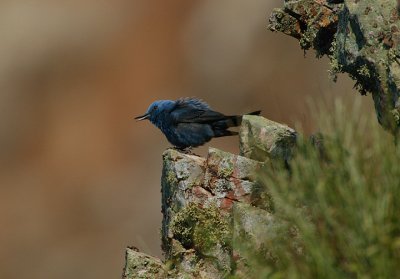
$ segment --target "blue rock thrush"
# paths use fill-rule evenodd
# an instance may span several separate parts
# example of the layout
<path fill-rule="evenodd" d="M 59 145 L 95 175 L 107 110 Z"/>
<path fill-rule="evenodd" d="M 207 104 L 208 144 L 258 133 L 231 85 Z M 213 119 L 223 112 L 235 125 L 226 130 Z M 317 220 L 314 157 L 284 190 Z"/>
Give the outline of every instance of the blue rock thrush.
<path fill-rule="evenodd" d="M 237 132 L 228 130 L 227 128 L 239 126 L 242 120 L 242 115 L 227 116 L 211 109 L 209 105 L 203 101 L 195 98 L 182 98 L 175 101 L 169 100 L 161 100 L 153 102 L 149 107 L 147 111 L 144 115 L 136 117 L 137 120 L 149 120 L 158 128 L 162 131 L 170 143 L 178 149 L 183 150 L 202 145 L 215 137 L 220 137 L 237 135 Z M 259 115 L 261 111 L 256 111 L 248 114 L 253 115 Z"/>

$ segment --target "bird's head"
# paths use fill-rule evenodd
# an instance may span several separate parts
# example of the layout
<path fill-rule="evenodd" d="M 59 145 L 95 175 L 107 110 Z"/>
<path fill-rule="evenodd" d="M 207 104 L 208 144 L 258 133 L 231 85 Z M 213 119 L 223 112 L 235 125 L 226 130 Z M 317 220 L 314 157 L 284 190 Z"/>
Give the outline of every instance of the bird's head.
<path fill-rule="evenodd" d="M 152 103 L 147 110 L 145 114 L 142 115 L 135 118 L 135 119 L 140 121 L 148 119 L 149 120 L 153 123 L 155 123 L 160 115 L 160 114 L 171 111 L 174 107 L 175 106 L 175 102 L 170 100 L 159 100 Z"/>

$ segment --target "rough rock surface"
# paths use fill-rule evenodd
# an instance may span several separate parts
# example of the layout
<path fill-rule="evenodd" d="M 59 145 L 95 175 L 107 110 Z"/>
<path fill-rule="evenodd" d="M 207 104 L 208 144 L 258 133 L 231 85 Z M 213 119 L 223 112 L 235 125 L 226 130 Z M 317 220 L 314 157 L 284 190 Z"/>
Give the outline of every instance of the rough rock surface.
<path fill-rule="evenodd" d="M 240 156 L 224 152 L 210 147 L 207 159 L 181 153 L 171 148 L 164 153 L 164 166 L 162 180 L 163 230 L 162 228 L 163 246 L 167 259 L 174 261 L 177 268 L 196 276 L 200 269 L 207 278 L 216 275 L 220 278 L 232 272 L 232 263 L 231 259 L 232 251 L 230 243 L 231 237 L 231 211 L 234 203 L 240 201 L 251 203 L 252 191 L 256 188 L 255 177 L 255 171 L 261 167 L 262 163 Z M 193 257 L 185 257 L 189 254 L 193 254 Z M 197 256 L 197 261 L 192 260 Z"/>
<path fill-rule="evenodd" d="M 399 1 L 391 0 L 292 0 L 283 2 L 283 8 L 275 9 L 269 19 L 269 30 L 282 32 L 299 40 L 302 48 L 306 50 L 312 48 L 316 50 L 317 56 L 328 55 L 331 61 L 331 71 L 334 77 L 338 73 L 348 73 L 356 82 L 356 86 L 362 94 L 372 93 L 378 120 L 383 126 L 394 133 L 398 133 L 400 125 L 400 64 L 399 60 L 400 54 L 400 16 Z"/>
<path fill-rule="evenodd" d="M 123 279 L 141 279 L 139 278 L 148 279 L 161 279 L 166 278 L 167 273 L 164 268 L 161 260 L 139 252 L 136 248 L 127 248 L 125 257 L 126 263 L 123 274 Z"/>
<path fill-rule="evenodd" d="M 276 159 L 280 158 L 287 160 L 292 156 L 292 150 L 296 142 L 296 132 L 292 129 L 285 125 L 264 118 L 247 115 L 243 117 L 240 133 L 240 155 L 259 161 L 264 161 L 269 158 Z"/>
<path fill-rule="evenodd" d="M 240 131 L 240 143 L 242 156 L 225 152 L 211 147 L 206 158 L 179 152 L 173 149 L 166 150 L 163 155 L 163 170 L 161 182 L 163 219 L 161 233 L 163 250 L 165 254 L 164 263 L 135 251 L 127 249 L 127 262 L 123 278 L 157 278 L 162 275 L 166 278 L 224 278 L 229 275 L 245 272 L 246 266 L 242 260 L 246 258 L 237 252 L 236 247 L 245 242 L 256 250 L 267 251 L 272 258 L 273 251 L 267 248 L 259 236 L 267 230 L 272 240 L 285 226 L 273 217 L 268 211 L 268 195 L 264 195 L 257 180 L 257 172 L 270 170 L 270 160 L 289 158 L 295 144 L 296 134 L 293 129 L 258 116 L 245 116 Z M 159 273 L 153 273 L 158 267 Z M 260 203 L 263 207 L 259 208 Z"/>

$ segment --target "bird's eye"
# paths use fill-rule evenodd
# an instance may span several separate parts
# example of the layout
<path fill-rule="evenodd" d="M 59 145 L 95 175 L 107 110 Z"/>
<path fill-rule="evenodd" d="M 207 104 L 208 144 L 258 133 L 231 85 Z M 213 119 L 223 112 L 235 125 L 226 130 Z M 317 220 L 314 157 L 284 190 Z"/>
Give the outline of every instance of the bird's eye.
<path fill-rule="evenodd" d="M 159 106 L 154 106 L 153 109 L 153 111 L 159 108 L 157 107 Z"/>

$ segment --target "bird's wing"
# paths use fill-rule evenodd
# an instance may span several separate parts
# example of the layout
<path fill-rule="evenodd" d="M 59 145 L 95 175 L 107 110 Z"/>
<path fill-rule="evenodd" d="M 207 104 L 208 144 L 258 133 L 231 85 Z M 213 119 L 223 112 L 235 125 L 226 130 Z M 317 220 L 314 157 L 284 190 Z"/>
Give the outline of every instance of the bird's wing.
<path fill-rule="evenodd" d="M 180 99 L 176 101 L 176 105 L 172 112 L 171 111 L 171 116 L 175 123 L 209 123 L 225 119 L 226 116 L 218 112 L 213 111 L 206 103 L 201 100 L 196 99 L 192 98 L 183 98 L 185 99 Z"/>
<path fill-rule="evenodd" d="M 189 106 L 193 108 L 203 109 L 204 110 L 211 109 L 209 105 L 204 101 L 202 99 L 198 99 L 193 97 L 184 97 L 186 98 L 181 98 L 176 101 L 176 106 L 179 107 L 187 107 Z"/>

